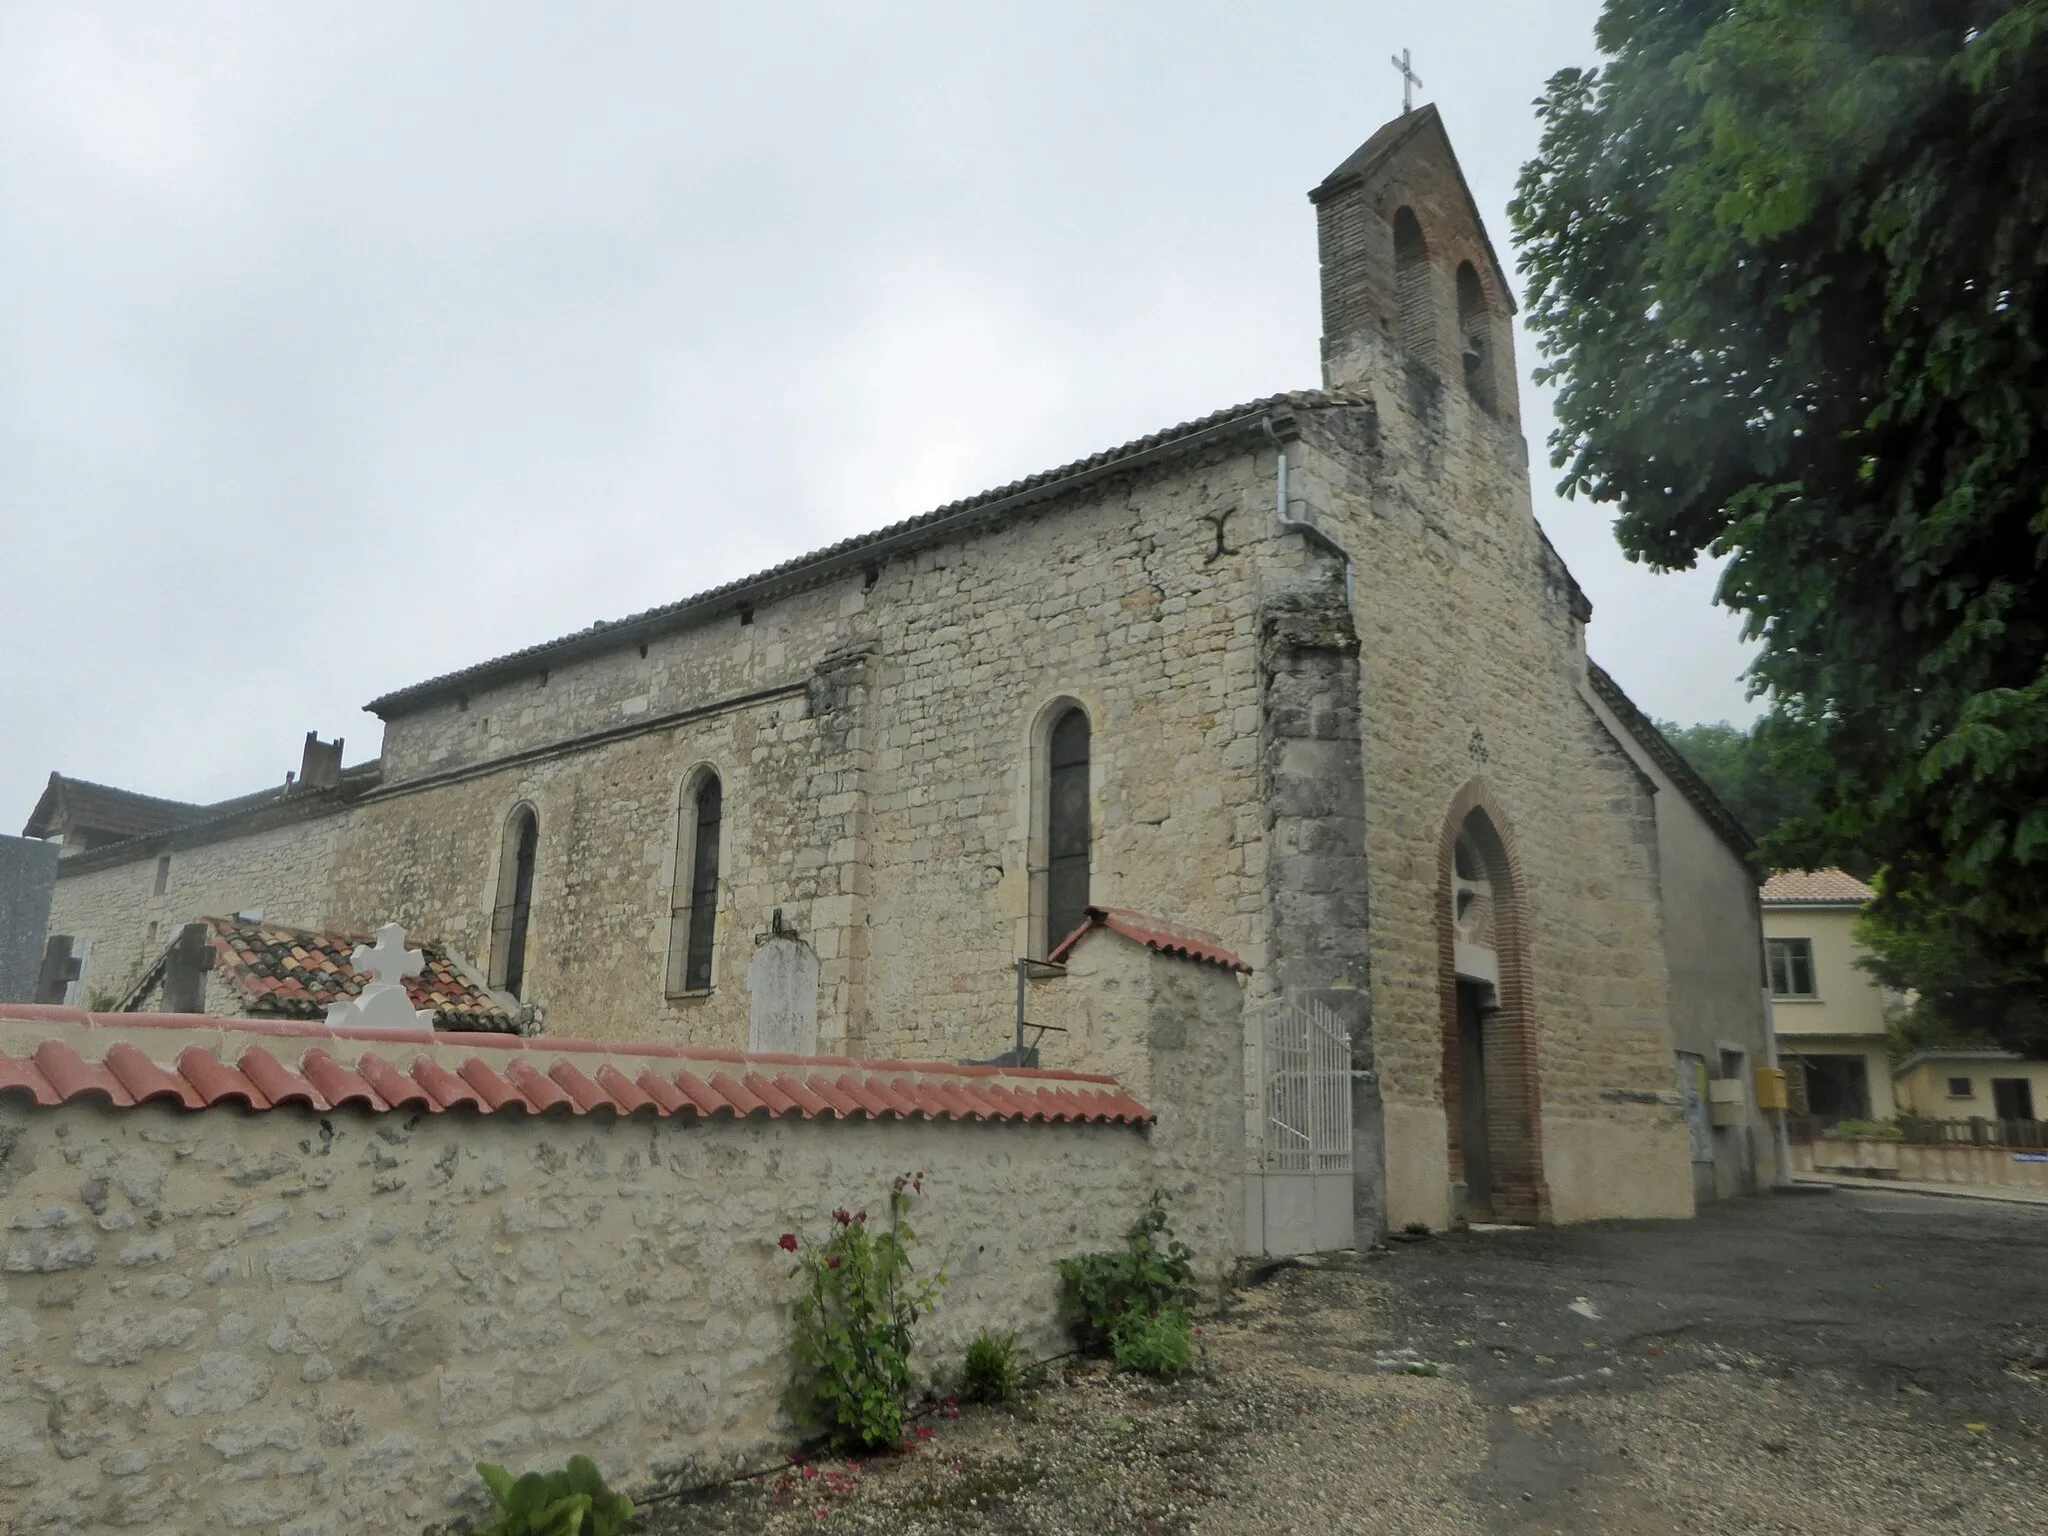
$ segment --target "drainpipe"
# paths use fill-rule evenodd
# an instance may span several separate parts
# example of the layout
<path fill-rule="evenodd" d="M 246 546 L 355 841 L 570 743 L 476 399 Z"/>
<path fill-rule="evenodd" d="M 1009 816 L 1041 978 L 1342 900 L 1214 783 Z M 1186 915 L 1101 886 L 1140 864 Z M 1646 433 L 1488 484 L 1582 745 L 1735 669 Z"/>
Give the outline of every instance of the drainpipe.
<path fill-rule="evenodd" d="M 1290 515 L 1290 499 L 1288 487 L 1288 460 L 1285 445 L 1275 429 L 1272 414 L 1269 410 L 1263 416 L 1262 425 L 1266 435 L 1275 445 L 1277 457 L 1276 488 L 1276 525 L 1282 533 L 1301 533 L 1309 542 L 1344 560 L 1346 604 L 1355 614 L 1355 565 L 1347 550 L 1337 541 L 1313 523 L 1296 519 Z"/>

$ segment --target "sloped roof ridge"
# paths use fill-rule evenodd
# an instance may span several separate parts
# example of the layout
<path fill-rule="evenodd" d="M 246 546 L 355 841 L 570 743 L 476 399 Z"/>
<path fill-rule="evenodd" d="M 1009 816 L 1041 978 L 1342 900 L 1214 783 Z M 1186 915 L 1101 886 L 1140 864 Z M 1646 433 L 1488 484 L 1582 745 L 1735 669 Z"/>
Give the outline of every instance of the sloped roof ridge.
<path fill-rule="evenodd" d="M 204 807 L 199 804 L 150 795 L 52 771 L 43 791 L 23 828 L 22 836 L 37 837 L 43 836 L 56 817 L 59 806 L 76 799 L 89 803 L 92 798 L 103 797 L 123 809 L 147 819 L 163 817 L 190 817 L 201 813 Z M 174 825 L 176 821 L 165 821 L 164 825 Z"/>
<path fill-rule="evenodd" d="M 1869 885 L 1838 867 L 1827 867 L 1816 870 L 1780 870 L 1772 872 L 1762 885 L 1761 898 L 1764 903 L 1861 905 L 1874 899 L 1876 893 Z"/>
<path fill-rule="evenodd" d="M 385 718 L 469 684 L 529 670 L 546 658 L 612 649 L 642 631 L 659 628 L 708 605 L 734 601 L 751 590 L 798 577 L 918 533 L 935 530 L 952 521 L 1037 492 L 1054 492 L 1066 481 L 1116 467 L 1120 463 L 1229 426 L 1247 425 L 1273 410 L 1362 407 L 1371 404 L 1370 396 L 1355 391 L 1302 390 L 1277 393 L 1217 411 L 984 491 L 866 533 L 855 535 L 695 595 L 615 620 L 598 621 L 580 631 L 522 648 L 390 692 L 371 701 L 364 708 Z"/>
<path fill-rule="evenodd" d="M 1052 964 L 1062 963 L 1088 934 L 1102 928 L 1153 950 L 1247 974 L 1253 968 L 1224 946 L 1220 936 L 1210 931 L 1128 909 L 1091 906 L 1084 908 L 1083 922 L 1046 957 Z"/>
<path fill-rule="evenodd" d="M 1587 657 L 1588 676 L 1597 695 L 1673 781 L 1684 797 L 1698 810 L 1736 855 L 1747 863 L 1753 858 L 1756 842 L 1705 781 L 1646 715 L 1642 712 L 1603 668 Z"/>

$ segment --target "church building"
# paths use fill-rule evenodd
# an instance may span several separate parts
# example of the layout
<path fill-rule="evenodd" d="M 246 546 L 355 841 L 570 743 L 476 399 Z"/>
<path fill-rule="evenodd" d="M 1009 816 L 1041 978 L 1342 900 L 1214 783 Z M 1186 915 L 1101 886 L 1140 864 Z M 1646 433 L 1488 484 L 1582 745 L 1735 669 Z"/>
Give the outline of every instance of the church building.
<path fill-rule="evenodd" d="M 463 960 L 522 1027 L 562 1035 L 894 1058 L 988 1059 L 1014 1044 L 1017 1017 L 1080 1017 L 1052 956 L 1079 928 L 1136 913 L 1225 959 L 1251 1019 L 1311 1003 L 1348 1035 L 1359 1227 L 1675 1216 L 1776 1178 L 1773 1124 L 1754 1092 L 1773 1066 L 1751 848 L 1742 830 L 1584 650 L 1590 605 L 1535 521 L 1518 405 L 1511 289 L 1433 106 L 1390 121 L 1313 190 L 1324 314 L 1322 385 L 1226 408 L 679 601 L 402 688 L 368 704 L 385 723 L 381 756 L 351 768 L 317 739 L 293 783 L 216 807 L 181 806 L 56 776 L 26 834 L 64 839 L 51 926 L 70 1000 L 118 1003 L 194 922 L 367 933 L 392 920 Z M 1094 1064 L 1087 1028 L 1042 1039 L 1045 1066 Z"/>

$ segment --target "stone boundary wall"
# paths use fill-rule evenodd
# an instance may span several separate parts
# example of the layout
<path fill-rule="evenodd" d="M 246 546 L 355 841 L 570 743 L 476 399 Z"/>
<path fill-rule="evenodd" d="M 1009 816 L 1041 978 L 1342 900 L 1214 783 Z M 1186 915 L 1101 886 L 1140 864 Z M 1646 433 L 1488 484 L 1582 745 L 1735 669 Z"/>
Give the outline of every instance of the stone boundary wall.
<path fill-rule="evenodd" d="M 1931 1145 L 1874 1139 L 1827 1139 L 1791 1143 L 1794 1171 L 1890 1178 L 1905 1183 L 1952 1184 L 2038 1196 L 2048 1195 L 2048 1159 L 2048 1154 L 2037 1148 L 1998 1146 Z"/>
<path fill-rule="evenodd" d="M 555 1114 L 218 1103 L 196 1111 L 162 1099 L 122 1107 L 105 1091 L 45 1104 L 0 1091 L 0 1532 L 245 1529 L 303 1536 L 410 1529 L 481 1507 L 473 1460 L 546 1467 L 584 1450 L 620 1485 L 683 1477 L 788 1442 L 790 1260 L 777 1236 L 823 1237 L 835 1206 L 882 1213 L 896 1175 L 923 1170 L 924 1192 L 913 1214 L 922 1268 L 943 1263 L 951 1283 L 918 1338 L 924 1372 L 949 1372 L 977 1329 L 1015 1329 L 1030 1352 L 1057 1349 L 1055 1260 L 1116 1243 L 1154 1186 L 1191 1211 L 1215 1206 L 1213 1148 L 1130 1122 L 802 1116 Z M 1232 1257 L 1212 1241 L 1201 1256 L 1216 1269 Z M 1089 1084 L 1046 1073 L 1050 1089 Z"/>

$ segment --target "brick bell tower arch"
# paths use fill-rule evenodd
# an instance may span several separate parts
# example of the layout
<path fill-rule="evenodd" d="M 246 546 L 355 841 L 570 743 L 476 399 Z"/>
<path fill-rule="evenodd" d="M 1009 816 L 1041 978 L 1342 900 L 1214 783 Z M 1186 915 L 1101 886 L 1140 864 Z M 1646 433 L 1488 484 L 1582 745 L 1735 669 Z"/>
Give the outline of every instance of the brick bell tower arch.
<path fill-rule="evenodd" d="M 1443 1051 L 1442 1082 L 1451 1175 L 1467 1219 L 1531 1224 L 1549 1219 L 1549 1199 L 1542 1166 L 1538 1046 L 1525 881 L 1511 826 L 1480 780 L 1473 779 L 1455 796 L 1440 835 L 1437 910 Z"/>

